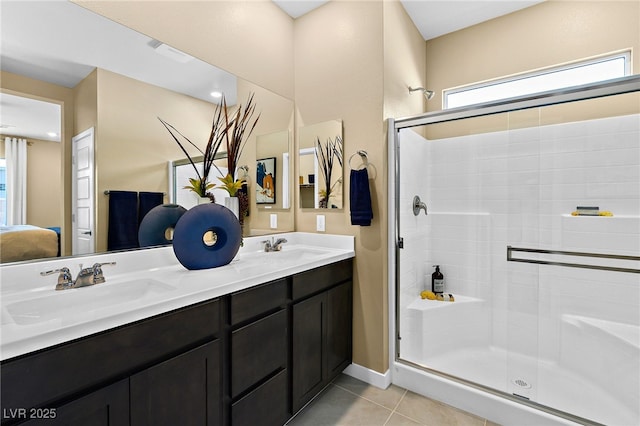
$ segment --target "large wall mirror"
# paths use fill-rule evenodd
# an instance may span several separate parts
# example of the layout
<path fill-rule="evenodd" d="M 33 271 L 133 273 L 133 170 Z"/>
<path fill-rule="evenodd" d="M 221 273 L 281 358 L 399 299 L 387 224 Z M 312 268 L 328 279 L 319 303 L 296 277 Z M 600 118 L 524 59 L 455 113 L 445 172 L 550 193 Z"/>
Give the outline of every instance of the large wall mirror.
<path fill-rule="evenodd" d="M 286 202 L 292 198 L 292 167 L 284 162 L 292 158 L 289 141 L 272 153 L 262 151 L 262 136 L 280 133 L 290 135 L 293 131 L 293 101 L 212 66 L 70 2 L 6 2 L 2 4 L 1 27 L 2 50 L 0 92 L 61 105 L 62 138 L 55 147 L 58 157 L 52 156 L 51 165 L 57 176 L 48 175 L 47 180 L 60 182 L 60 190 L 54 185 L 47 187 L 47 206 L 30 203 L 42 213 L 48 210 L 59 214 L 38 219 L 37 226 L 61 228 L 62 255 L 72 254 L 72 213 L 71 167 L 72 137 L 93 128 L 95 182 L 91 185 L 94 226 L 92 230 L 93 252 L 106 252 L 109 215 L 109 191 L 160 192 L 165 203 L 169 202 L 173 186 L 168 162 L 184 159 L 184 154 L 159 122 L 159 117 L 174 126 L 195 143 L 203 147 L 208 137 L 216 99 L 211 97 L 213 92 L 223 92 L 230 107 L 245 103 L 251 93 L 260 119 L 245 147 L 239 165 L 248 167 L 250 203 L 248 235 L 254 230 L 259 234 L 269 231 L 292 231 L 294 226 L 293 211 Z M 256 203 L 257 159 L 276 157 L 276 203 L 270 205 Z M 270 212 L 278 209 L 278 228 L 270 230 Z M 88 58 L 79 51 L 78 43 L 89 47 Z M 3 129 L 2 136 L 11 134 L 9 129 Z M 37 149 L 37 142 L 29 149 Z M 111 60 L 120 62 L 112 66 Z M 188 155 L 198 155 L 195 150 Z"/>
<path fill-rule="evenodd" d="M 299 150 L 298 154 L 299 168 L 298 181 L 300 208 L 343 209 L 343 129 L 341 120 L 331 120 L 299 128 Z"/>

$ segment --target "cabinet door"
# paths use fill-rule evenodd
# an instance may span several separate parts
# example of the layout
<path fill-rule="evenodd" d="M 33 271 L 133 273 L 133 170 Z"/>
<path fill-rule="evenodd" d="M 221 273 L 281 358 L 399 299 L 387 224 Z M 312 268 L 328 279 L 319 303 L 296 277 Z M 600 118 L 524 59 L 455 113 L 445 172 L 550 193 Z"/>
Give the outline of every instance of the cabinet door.
<path fill-rule="evenodd" d="M 351 362 L 352 354 L 352 286 L 351 282 L 347 282 L 327 291 L 327 351 L 328 379 L 331 380 L 341 372 Z"/>
<path fill-rule="evenodd" d="M 22 417 L 32 419 L 23 424 L 31 425 L 49 425 L 54 426 L 61 425 L 106 426 L 123 426 L 129 424 L 129 383 L 126 379 L 114 384 L 93 392 L 85 396 L 59 407 L 27 410 Z"/>
<path fill-rule="evenodd" d="M 130 377 L 131 409 L 131 425 L 179 425 L 183 426 L 194 425 L 217 425 L 221 423 L 221 388 L 220 341 L 214 341 L 175 357 Z"/>
<path fill-rule="evenodd" d="M 300 408 L 321 390 L 324 384 L 323 373 L 326 369 L 325 365 L 326 359 L 323 349 L 323 343 L 326 339 L 325 334 L 326 327 L 325 323 L 326 315 L 327 294 L 325 292 L 293 305 L 293 317 L 292 336 L 293 340 L 292 351 L 292 379 L 293 387 L 292 391 L 293 407 L 293 413 L 297 412 Z"/>

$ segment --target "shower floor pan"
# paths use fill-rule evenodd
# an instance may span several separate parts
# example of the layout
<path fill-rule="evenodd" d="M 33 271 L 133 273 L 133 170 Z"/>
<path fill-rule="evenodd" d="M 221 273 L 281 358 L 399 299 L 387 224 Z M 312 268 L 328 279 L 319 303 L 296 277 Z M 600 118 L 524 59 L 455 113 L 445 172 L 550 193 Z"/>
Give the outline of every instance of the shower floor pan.
<path fill-rule="evenodd" d="M 504 392 L 577 416 L 608 425 L 640 425 L 640 346 L 638 326 L 577 315 L 561 315 L 557 320 L 559 346 L 552 357 L 540 358 L 537 350 L 530 355 L 492 344 L 491 320 L 486 302 L 475 298 L 456 295 L 456 302 L 452 303 L 417 299 L 408 305 L 401 320 L 404 325 L 402 331 L 401 358 L 424 367 Z"/>
<path fill-rule="evenodd" d="M 624 404 L 619 395 L 627 391 L 619 388 L 606 388 L 597 385 L 583 375 L 551 362 L 539 362 L 534 357 L 510 353 L 504 349 L 495 347 L 474 347 L 450 352 L 416 363 L 434 370 L 505 392 L 519 396 L 549 407 L 601 423 L 609 425 L 640 425 L 640 402 Z"/>

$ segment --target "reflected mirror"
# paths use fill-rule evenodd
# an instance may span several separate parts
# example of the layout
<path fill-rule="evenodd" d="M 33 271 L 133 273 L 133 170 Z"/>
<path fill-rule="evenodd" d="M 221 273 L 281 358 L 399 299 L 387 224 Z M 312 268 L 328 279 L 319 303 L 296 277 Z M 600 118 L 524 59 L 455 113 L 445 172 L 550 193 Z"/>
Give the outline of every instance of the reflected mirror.
<path fill-rule="evenodd" d="M 3 2 L 1 20 L 1 93 L 48 101 L 61 106 L 62 138 L 57 147 L 59 160 L 50 169 L 57 170 L 58 176 L 47 175 L 48 182 L 60 182 L 60 190 L 51 191 L 56 185 L 48 186 L 47 198 L 54 200 L 45 207 L 29 203 L 40 212 L 57 212 L 57 217 L 37 218 L 37 227 L 60 227 L 62 255 L 72 255 L 72 177 L 71 168 L 72 138 L 90 128 L 94 129 L 94 183 L 91 187 L 93 228 L 90 232 L 93 240 L 87 252 L 108 251 L 109 191 L 155 192 L 163 194 L 163 203 L 170 203 L 173 184 L 167 162 L 183 159 L 184 155 L 157 119 L 162 118 L 173 125 L 200 146 L 205 145 L 216 100 L 211 97 L 213 91 L 223 92 L 230 107 L 245 102 L 249 93 L 255 93 L 256 112 L 261 114 L 260 122 L 248 141 L 239 164 L 247 166 L 250 178 L 250 224 L 247 234 L 294 230 L 293 211 L 278 203 L 278 229 L 269 229 L 269 213 L 257 207 L 255 194 L 256 136 L 293 130 L 293 101 L 239 78 L 70 2 Z M 88 57 L 71 44 L 80 39 L 82 45 L 90 47 Z M 280 201 L 290 199 L 291 192 L 286 196 L 276 192 Z M 277 162 L 279 169 L 284 163 L 281 154 Z M 286 181 L 283 168 L 278 182 Z M 32 196 L 43 198 L 40 190 Z M 88 40 L 94 34 L 97 40 Z"/>
<path fill-rule="evenodd" d="M 299 168 L 298 183 L 300 204 L 300 208 L 324 208 L 339 209 L 343 208 L 343 129 L 341 120 L 331 120 L 324 122 L 299 128 L 299 150 L 298 154 Z"/>
<path fill-rule="evenodd" d="M 256 149 L 255 180 L 256 178 L 255 192 L 258 208 L 267 209 L 290 209 L 290 163 L 289 159 L 290 139 L 289 131 L 284 130 L 282 131 L 261 135 L 257 137 Z"/>

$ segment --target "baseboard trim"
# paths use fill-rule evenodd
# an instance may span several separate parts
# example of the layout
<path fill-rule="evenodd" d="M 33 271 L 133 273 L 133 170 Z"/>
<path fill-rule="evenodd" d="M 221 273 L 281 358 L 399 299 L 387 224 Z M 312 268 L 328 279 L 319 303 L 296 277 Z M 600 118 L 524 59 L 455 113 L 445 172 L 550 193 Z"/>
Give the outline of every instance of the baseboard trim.
<path fill-rule="evenodd" d="M 387 370 L 384 374 L 353 363 L 346 367 L 343 373 L 381 389 L 385 389 L 391 385 L 391 371 Z"/>

